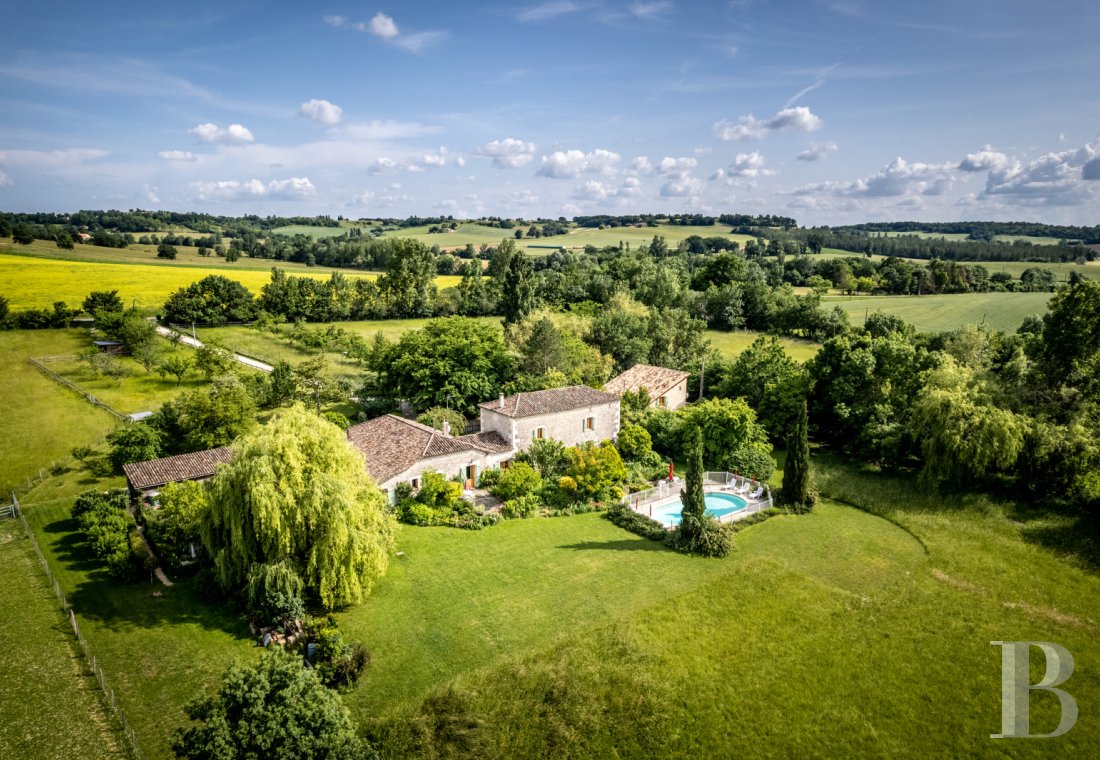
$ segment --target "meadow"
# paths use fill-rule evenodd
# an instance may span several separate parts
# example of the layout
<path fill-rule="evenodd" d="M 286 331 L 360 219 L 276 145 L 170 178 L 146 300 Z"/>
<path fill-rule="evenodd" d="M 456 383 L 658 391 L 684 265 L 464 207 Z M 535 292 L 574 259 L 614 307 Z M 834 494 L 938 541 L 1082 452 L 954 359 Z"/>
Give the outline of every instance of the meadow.
<path fill-rule="evenodd" d="M 1011 333 L 1019 327 L 1027 315 L 1044 315 L 1051 293 L 973 293 L 967 294 L 912 296 L 826 296 L 822 304 L 826 306 L 840 306 L 848 315 L 851 325 L 862 326 L 867 313 L 882 311 L 896 315 L 923 332 L 938 332 L 956 329 L 967 324 L 983 324 L 991 328 Z"/>
<path fill-rule="evenodd" d="M 3 719 L 0 723 L 0 756 L 7 758 L 57 758 L 61 757 L 126 758 L 120 738 L 98 697 L 95 682 L 75 650 L 76 643 L 19 520 L 0 518 L 0 560 L 4 581 L 0 586 L 0 648 L 4 653 L 5 666 L 0 670 L 0 692 L 4 697 Z"/>
<path fill-rule="evenodd" d="M 826 456 L 818 458 L 819 482 L 828 498 L 809 516 L 780 516 L 737 533 L 735 553 L 723 561 L 686 557 L 617 528 L 597 514 L 508 522 L 480 532 L 401 526 L 389 572 L 364 603 L 336 614 L 343 630 L 372 648 L 372 667 L 344 701 L 388 757 L 733 756 L 767 751 L 777 756 L 1034 754 L 1085 755 L 1100 739 L 1100 716 L 1084 707 L 1100 700 L 1100 676 L 1088 664 L 1100 659 L 1100 582 L 1090 554 L 1051 539 L 1066 531 L 1065 520 L 983 496 L 924 494 L 909 475 L 888 476 Z M 103 577 L 74 538 L 65 502 L 29 506 L 26 512 L 109 675 L 148 755 L 164 758 L 169 734 L 183 720 L 181 703 L 213 683 L 226 662 L 258 656 L 242 620 L 228 605 L 203 601 L 186 579 L 154 599 L 147 584 L 120 586 Z M 1068 687 L 1083 707 L 1075 730 L 1048 743 L 995 744 L 988 738 L 1000 725 L 999 651 L 988 644 L 999 639 L 1057 641 L 1073 652 L 1079 667 Z M 453 746 L 424 746 L 414 727 L 472 720 L 473 735 L 460 731 Z M 1031 707 L 1034 730 L 1050 730 L 1056 720 L 1053 702 L 1036 696 Z"/>

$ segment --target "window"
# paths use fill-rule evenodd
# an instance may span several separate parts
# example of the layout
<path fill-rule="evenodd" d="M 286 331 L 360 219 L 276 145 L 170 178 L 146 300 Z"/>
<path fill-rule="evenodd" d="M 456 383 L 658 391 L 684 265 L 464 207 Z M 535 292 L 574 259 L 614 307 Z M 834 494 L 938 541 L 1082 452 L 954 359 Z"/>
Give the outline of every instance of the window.
<path fill-rule="evenodd" d="M 545 432 L 543 427 L 538 427 L 532 431 L 532 440 L 542 440 L 544 437 L 544 432 Z"/>
<path fill-rule="evenodd" d="M 667 406 L 667 396 L 660 396 L 657 400 L 656 406 L 663 408 Z"/>
<path fill-rule="evenodd" d="M 595 424 L 595 417 L 588 417 L 583 420 L 582 427 L 582 431 L 590 431 L 594 430 Z"/>
<path fill-rule="evenodd" d="M 419 489 L 420 485 L 420 483 L 419 478 L 413 478 L 411 481 L 411 486 L 413 490 Z"/>

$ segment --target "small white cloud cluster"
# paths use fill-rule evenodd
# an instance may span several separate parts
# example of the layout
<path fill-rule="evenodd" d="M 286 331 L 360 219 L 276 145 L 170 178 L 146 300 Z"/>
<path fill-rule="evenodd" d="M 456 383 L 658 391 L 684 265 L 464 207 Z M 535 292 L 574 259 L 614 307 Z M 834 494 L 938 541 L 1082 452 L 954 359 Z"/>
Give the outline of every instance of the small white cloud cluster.
<path fill-rule="evenodd" d="M 520 167 L 532 161 L 534 157 L 535 149 L 534 143 L 512 138 L 506 138 L 502 140 L 493 140 L 474 151 L 474 155 L 485 158 L 490 158 L 495 167 L 503 169 Z"/>
<path fill-rule="evenodd" d="M 323 21 L 327 24 L 336 28 L 350 28 L 356 31 L 368 33 L 386 42 L 414 53 L 419 53 L 426 47 L 447 37 L 447 33 L 440 31 L 429 31 L 412 34 L 402 34 L 393 18 L 381 12 L 377 12 L 368 22 L 349 22 L 348 17 L 337 15 L 329 15 L 323 16 Z"/>
<path fill-rule="evenodd" d="M 796 160 L 813 162 L 823 159 L 838 150 L 837 142 L 831 141 L 819 144 L 817 143 L 811 143 L 810 147 L 804 150 L 797 155 Z"/>
<path fill-rule="evenodd" d="M 298 111 L 298 115 L 326 126 L 333 126 L 342 122 L 343 110 L 338 106 L 325 99 L 312 99 L 301 104 Z"/>
<path fill-rule="evenodd" d="M 594 179 L 588 180 L 582 185 L 574 190 L 572 197 L 581 200 L 587 200 L 600 202 L 637 197 L 641 191 L 641 185 L 639 179 L 632 177 L 626 177 L 618 187 L 613 186 Z"/>
<path fill-rule="evenodd" d="M 714 136 L 723 141 L 738 141 L 748 139 L 761 140 L 770 132 L 785 130 L 793 130 L 807 132 L 815 131 L 823 126 L 824 121 L 805 106 L 781 109 L 771 119 L 761 120 L 750 114 L 739 117 L 737 123 L 724 119 L 714 123 L 712 130 Z"/>
<path fill-rule="evenodd" d="M 929 196 L 942 195 L 951 187 L 956 167 L 954 163 L 934 164 L 918 162 L 908 162 L 899 157 L 873 175 L 850 182 L 830 181 L 806 185 L 791 192 L 795 195 L 829 194 L 839 196 L 873 198 L 896 197 L 911 194 L 917 194 Z"/>
<path fill-rule="evenodd" d="M 199 201 L 230 201 L 253 200 L 259 198 L 275 200 L 297 200 L 314 198 L 317 190 L 308 177 L 292 177 L 284 180 L 272 180 L 267 183 L 254 179 L 243 182 L 232 180 L 205 182 L 196 182 L 191 185 L 195 199 Z"/>
<path fill-rule="evenodd" d="M 958 165 L 959 170 L 967 172 L 976 172 L 1005 169 L 1010 162 L 1005 153 L 995 150 L 991 145 L 986 145 L 980 150 L 965 157 Z"/>
<path fill-rule="evenodd" d="M 715 180 L 736 178 L 740 177 L 753 178 L 764 176 L 773 176 L 775 171 L 765 168 L 765 158 L 758 150 L 750 153 L 738 153 L 732 163 L 726 168 L 720 168 L 709 178 Z"/>
<path fill-rule="evenodd" d="M 216 143 L 226 145 L 241 145 L 254 142 L 254 138 L 250 130 L 240 124 L 231 124 L 224 128 L 212 123 L 203 123 L 189 129 L 188 133 L 194 136 L 199 142 L 208 143 Z"/>
<path fill-rule="evenodd" d="M 1100 180 L 1100 135 L 1091 142 L 1077 149 L 1050 153 L 1026 163 L 1015 161 L 990 170 L 985 188 L 979 197 L 984 199 L 995 198 L 1016 205 L 1039 206 L 1063 206 L 1076 205 L 1092 201 L 1099 189 L 1090 183 Z"/>
<path fill-rule="evenodd" d="M 542 156 L 542 162 L 537 174 L 541 176 L 553 178 L 575 178 L 582 174 L 588 173 L 597 174 L 610 174 L 614 172 L 616 164 L 620 161 L 621 157 L 618 153 L 602 149 L 597 149 L 587 153 L 576 149 L 565 151 L 556 151 L 549 155 Z"/>
<path fill-rule="evenodd" d="M 169 150 L 165 151 L 159 151 L 158 156 L 163 160 L 183 162 L 194 162 L 198 160 L 198 156 L 189 151 L 177 150 Z"/>

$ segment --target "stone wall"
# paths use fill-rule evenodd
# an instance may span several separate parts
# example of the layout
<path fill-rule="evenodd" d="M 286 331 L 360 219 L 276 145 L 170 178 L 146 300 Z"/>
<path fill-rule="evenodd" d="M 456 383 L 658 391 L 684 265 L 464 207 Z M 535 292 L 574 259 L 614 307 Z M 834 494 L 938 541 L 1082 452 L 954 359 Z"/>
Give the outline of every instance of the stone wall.
<path fill-rule="evenodd" d="M 596 442 L 617 437 L 620 425 L 620 408 L 617 400 L 613 402 L 549 414 L 517 418 L 512 418 L 492 410 L 481 408 L 482 431 L 495 430 L 518 450 L 526 450 L 535 438 L 535 431 L 542 427 L 544 438 L 555 438 L 568 447 L 587 441 Z M 592 430 L 584 429 L 584 420 L 590 417 L 594 418 L 594 425 Z"/>

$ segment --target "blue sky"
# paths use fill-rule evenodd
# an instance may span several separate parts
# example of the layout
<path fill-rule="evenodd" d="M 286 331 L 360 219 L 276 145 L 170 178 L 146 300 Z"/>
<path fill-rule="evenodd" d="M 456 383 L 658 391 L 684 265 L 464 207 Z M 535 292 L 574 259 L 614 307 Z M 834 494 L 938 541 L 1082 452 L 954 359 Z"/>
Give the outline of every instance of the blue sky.
<path fill-rule="evenodd" d="M 1016 219 L 1092 225 L 1100 223 L 1100 8 L 1092 1 L 959 0 L 907 3 L 846 0 L 687 2 L 682 0 L 350 3 L 192 2 L 171 7 L 145 2 L 78 3 L 42 1 L 5 8 L 5 42 L 0 54 L 0 209 L 12 211 L 142 208 L 264 214 L 534 216 L 669 211 L 783 213 L 809 225 L 895 219 Z"/>

